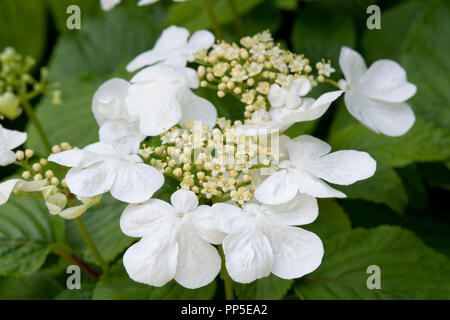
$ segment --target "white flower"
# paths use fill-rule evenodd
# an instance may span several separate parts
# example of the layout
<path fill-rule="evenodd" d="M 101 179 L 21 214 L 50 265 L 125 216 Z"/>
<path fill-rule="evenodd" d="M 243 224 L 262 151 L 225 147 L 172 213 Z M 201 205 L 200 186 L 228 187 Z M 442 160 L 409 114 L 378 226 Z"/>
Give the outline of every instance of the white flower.
<path fill-rule="evenodd" d="M 305 96 L 307 94 L 311 91 L 311 85 L 310 81 L 306 78 L 302 77 L 293 81 L 289 89 L 282 88 L 277 84 L 273 84 L 270 88 L 268 99 L 270 103 L 272 108 L 279 108 L 286 107 L 292 109 L 299 107 L 301 105 L 302 101 L 301 97 Z"/>
<path fill-rule="evenodd" d="M 134 237 L 143 237 L 140 241 L 129 248 L 124 255 L 123 260 L 125 268 L 132 280 L 154 286 L 162 286 L 173 279 L 186 288 L 198 288 L 206 285 L 215 279 L 221 268 L 221 260 L 217 251 L 210 243 L 219 244 L 223 238 L 223 234 L 215 229 L 210 206 L 198 206 L 198 199 L 192 191 L 181 189 L 171 195 L 171 204 L 157 199 L 152 199 L 142 204 L 129 205 L 122 214 L 120 221 L 120 227 L 125 234 Z"/>
<path fill-rule="evenodd" d="M 19 179 L 13 179 L 0 183 L 0 205 L 6 204 L 12 192 L 20 192 L 18 191 L 31 192 L 40 191 L 47 184 L 47 180 L 33 181 L 26 181 Z"/>
<path fill-rule="evenodd" d="M 104 11 L 108 11 L 112 9 L 122 1 L 120 0 L 100 0 L 101 6 Z M 138 6 L 139 6 L 149 5 L 157 2 L 160 0 L 141 0 L 138 2 Z M 187 0 L 172 0 L 176 2 L 182 2 Z"/>
<path fill-rule="evenodd" d="M 84 213 L 92 206 L 95 204 L 98 204 L 102 195 L 97 195 L 99 196 L 91 197 L 78 197 L 82 204 L 77 206 L 71 207 L 64 210 L 59 213 L 60 216 L 65 219 L 75 219 L 80 216 Z"/>
<path fill-rule="evenodd" d="M 267 178 L 258 188 L 255 192 L 255 197 L 261 202 L 274 205 L 288 202 L 294 198 L 298 192 L 321 198 L 334 197 L 345 197 L 345 194 L 329 186 L 322 179 L 334 184 L 344 185 L 348 185 L 360 180 L 366 179 L 372 176 L 376 169 L 376 162 L 366 152 L 362 152 L 351 150 L 344 150 L 330 153 L 331 147 L 326 143 L 314 137 L 306 135 L 302 135 L 286 143 L 289 160 L 282 161 L 279 166 L 282 170 L 278 171 Z"/>
<path fill-rule="evenodd" d="M 217 114 L 215 107 L 207 100 L 196 95 L 189 88 L 198 88 L 199 83 L 197 73 L 191 68 L 177 69 L 169 66 L 157 65 L 158 66 L 147 67 L 139 72 L 131 79 L 131 83 L 126 100 L 129 114 L 138 118 L 140 122 L 140 131 L 144 134 L 150 136 L 158 135 L 166 131 L 178 123 L 182 124 L 189 120 L 203 121 L 203 125 L 207 125 L 211 128 L 215 125 Z"/>
<path fill-rule="evenodd" d="M 92 110 L 97 121 L 100 127 L 99 134 L 100 141 L 109 142 L 116 144 L 120 144 L 129 148 L 131 152 L 136 153 L 140 147 L 140 142 L 144 140 L 146 136 L 140 132 L 138 118 L 129 116 L 125 101 L 130 85 L 127 81 L 117 78 L 113 78 L 101 85 L 94 95 L 92 103 Z"/>
<path fill-rule="evenodd" d="M 346 80 L 340 80 L 339 84 L 341 88 L 345 90 L 345 103 L 349 112 L 366 126 L 376 132 L 380 132 L 389 136 L 400 136 L 407 132 L 411 127 L 415 120 L 414 112 L 411 108 L 405 101 L 415 95 L 417 87 L 414 84 L 407 82 L 405 70 L 397 63 L 391 60 L 379 60 L 375 62 L 367 69 L 365 62 L 361 55 L 355 51 L 347 47 L 343 47 L 340 54 L 339 63 Z"/>
<path fill-rule="evenodd" d="M 316 100 L 311 98 L 303 98 L 297 97 L 301 100 L 299 105 L 295 108 L 283 107 L 273 107 L 268 111 L 258 110 L 253 113 L 252 118 L 246 125 L 240 126 L 239 125 L 238 130 L 248 135 L 265 134 L 265 130 L 276 129 L 282 131 L 286 130 L 294 123 L 314 120 L 320 118 L 326 111 L 334 100 L 335 100 L 344 92 L 340 90 L 325 93 Z M 272 97 L 272 99 L 278 100 Z M 293 104 L 288 105 L 293 106 Z"/>
<path fill-rule="evenodd" d="M 16 154 L 11 150 L 19 146 L 25 142 L 27 138 L 27 134 L 19 131 L 11 130 L 4 128 L 0 124 L 0 166 L 5 166 L 15 162 L 16 158 Z"/>
<path fill-rule="evenodd" d="M 211 32 L 204 30 L 200 30 L 196 32 L 189 39 L 189 31 L 185 28 L 174 26 L 170 26 L 164 30 L 155 45 L 153 49 L 139 55 L 131 62 L 127 65 L 127 69 L 129 72 L 133 72 L 145 66 L 148 66 L 156 63 L 160 63 L 172 66 L 184 68 L 188 61 L 193 61 L 195 58 L 194 54 L 201 50 L 210 48 L 214 42 L 214 36 Z"/>
<path fill-rule="evenodd" d="M 322 243 L 319 237 L 313 233 L 293 226 L 308 224 L 314 221 L 318 214 L 317 202 L 315 198 L 305 195 L 299 194 L 290 202 L 280 206 L 273 206 L 250 203 L 243 204 L 242 209 L 232 205 L 223 203 L 212 205 L 217 217 L 219 229 L 227 234 L 222 244 L 225 255 L 227 272 L 235 282 L 248 283 L 267 276 L 272 273 L 281 278 L 286 279 L 298 278 L 313 271 L 320 265 L 324 251 Z"/>
<path fill-rule="evenodd" d="M 130 154 L 125 150 L 114 145 L 102 142 L 98 142 L 87 146 L 82 150 L 71 150 L 51 155 L 48 160 L 67 167 L 71 167 L 66 176 L 67 184 L 71 192 L 80 197 L 93 197 L 110 191 L 113 197 L 124 202 L 135 203 L 146 201 L 161 187 L 164 182 L 164 177 L 158 170 L 148 165 L 144 164 L 139 156 L 134 154 Z"/>

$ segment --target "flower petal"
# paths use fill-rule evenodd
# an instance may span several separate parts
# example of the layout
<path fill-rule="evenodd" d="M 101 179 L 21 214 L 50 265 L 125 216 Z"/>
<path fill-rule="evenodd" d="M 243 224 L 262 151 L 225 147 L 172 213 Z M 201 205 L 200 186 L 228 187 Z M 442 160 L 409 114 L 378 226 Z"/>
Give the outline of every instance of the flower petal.
<path fill-rule="evenodd" d="M 99 139 L 103 142 L 107 142 L 122 146 L 124 150 L 130 153 L 137 153 L 139 149 L 141 142 L 147 137 L 140 132 L 138 123 L 131 123 L 126 121 L 115 120 L 111 121 L 108 121 L 101 126 L 99 132 Z"/>
<path fill-rule="evenodd" d="M 226 234 L 222 232 L 219 229 L 217 216 L 216 215 L 217 211 L 211 207 L 206 205 L 203 205 L 198 207 L 193 211 L 190 212 L 190 217 L 193 225 L 194 225 L 198 235 L 208 242 L 216 245 L 221 244 Z"/>
<path fill-rule="evenodd" d="M 101 6 L 104 11 L 108 11 L 112 9 L 118 4 L 122 1 L 120 0 L 100 0 L 100 2 Z"/>
<path fill-rule="evenodd" d="M 290 141 L 286 143 L 286 148 L 287 146 L 289 156 L 289 160 L 299 169 L 304 167 L 304 165 L 309 163 L 322 156 L 330 152 L 332 148 L 327 143 L 319 139 L 309 135 L 301 135 Z"/>
<path fill-rule="evenodd" d="M 110 191 L 113 197 L 121 201 L 129 203 L 139 203 L 148 200 L 164 183 L 164 178 L 161 172 L 160 172 L 155 168 L 146 164 L 140 163 L 121 163 L 119 162 L 114 169 L 115 175 L 115 179 Z"/>
<path fill-rule="evenodd" d="M 11 150 L 23 144 L 27 139 L 27 133 L 14 130 L 10 130 L 2 127 L 0 126 L 0 148 L 4 150 Z"/>
<path fill-rule="evenodd" d="M 137 243 L 130 247 L 125 253 L 123 257 L 123 263 L 126 270 L 131 279 L 135 281 L 153 286 L 161 287 L 174 278 L 176 273 L 178 252 L 178 244 L 174 233 L 168 228 L 158 230 L 142 239 Z"/>
<path fill-rule="evenodd" d="M 153 49 L 139 55 L 128 64 L 126 68 L 128 72 L 133 72 L 145 66 L 151 65 L 158 62 L 167 60 L 169 64 L 174 64 L 178 66 L 184 67 L 186 63 L 186 59 L 183 55 L 182 49 L 187 45 L 187 40 L 189 36 L 188 30 L 184 28 L 175 26 L 170 26 L 163 31 L 160 37 L 157 41 Z"/>
<path fill-rule="evenodd" d="M 293 170 L 293 175 L 296 182 L 298 190 L 302 193 L 318 198 L 328 198 L 332 197 L 341 198 L 345 198 L 346 196 L 345 194 L 331 187 L 326 183 L 314 175 L 305 171 Z"/>
<path fill-rule="evenodd" d="M 324 252 L 322 241 L 318 236 L 313 233 L 300 228 L 290 227 L 279 227 L 277 228 L 272 228 L 271 236 L 271 240 L 274 256 L 274 260 L 273 273 L 277 276 L 284 279 L 290 279 L 299 278 L 313 271 L 320 266 Z"/>
<path fill-rule="evenodd" d="M 177 267 L 175 276 L 175 280 L 183 286 L 190 289 L 195 289 L 206 285 L 213 281 L 218 274 L 221 268 L 221 259 L 216 249 L 210 244 L 198 236 L 192 226 L 186 224 L 180 231 L 178 237 L 179 250 Z"/>
<path fill-rule="evenodd" d="M 342 47 L 341 50 L 339 60 L 339 64 L 344 75 L 347 81 L 351 83 L 358 83 L 365 73 L 367 69 L 365 62 L 362 56 L 357 52 L 347 47 Z"/>
<path fill-rule="evenodd" d="M 195 57 L 194 58 L 194 54 L 202 49 L 208 49 L 214 44 L 215 38 L 213 34 L 209 31 L 205 30 L 200 30 L 191 35 L 187 45 L 188 47 L 188 59 L 189 61 L 193 61 Z"/>
<path fill-rule="evenodd" d="M 125 80 L 118 78 L 114 78 L 107 81 L 100 86 L 95 93 L 92 102 L 92 111 L 99 125 L 101 125 L 109 120 L 129 120 L 128 113 L 125 104 L 125 100 L 130 84 Z"/>
<path fill-rule="evenodd" d="M 141 204 L 131 204 L 126 207 L 120 218 L 120 227 L 123 233 L 132 237 L 143 237 L 160 229 L 162 229 L 169 225 L 173 224 L 174 219 L 178 218 L 176 210 L 167 202 L 157 199 L 151 199 Z"/>
<path fill-rule="evenodd" d="M 5 149 L 1 148 L 3 149 L 0 149 L 0 166 L 6 166 L 15 162 L 16 160 L 16 153 L 10 150 Z"/>
<path fill-rule="evenodd" d="M 190 90 L 186 88 L 185 90 L 182 90 L 182 94 L 180 94 L 180 103 L 182 112 L 182 116 L 179 122 L 182 126 L 186 121 L 192 120 L 193 121 L 201 121 L 202 125 L 206 125 L 210 128 L 213 128 L 215 125 L 217 117 L 217 111 L 213 104 L 207 100 L 194 94 Z"/>
<path fill-rule="evenodd" d="M 237 282 L 244 283 L 249 283 L 261 278 L 268 276 L 272 271 L 274 259 L 272 249 L 269 241 L 260 229 L 255 227 L 245 230 L 242 232 L 230 234 L 223 240 L 223 248 L 225 255 L 227 271 L 232 279 Z"/>
<path fill-rule="evenodd" d="M 275 205 L 285 203 L 293 199 L 297 193 L 296 183 L 291 174 L 286 170 L 281 170 L 276 172 L 270 176 L 259 186 L 255 192 L 255 196 L 257 200 L 265 204 Z"/>
<path fill-rule="evenodd" d="M 328 154 L 309 164 L 307 168 L 308 171 L 316 175 L 316 176 L 334 184 L 344 185 L 348 185 L 360 180 L 366 179 L 370 177 L 375 173 L 376 167 L 376 161 L 368 154 L 369 153 L 351 150 L 343 150 Z"/>
<path fill-rule="evenodd" d="M 362 78 L 359 86 L 365 95 L 371 98 L 396 103 L 405 101 L 414 96 L 417 90 L 416 86 L 414 84 L 407 82 L 405 70 L 396 62 L 391 60 L 378 60 L 372 64 Z"/>
<path fill-rule="evenodd" d="M 351 92 L 346 92 L 344 98 L 347 109 L 352 115 L 367 127 L 378 133 L 382 133 L 389 136 L 400 136 L 406 133 L 411 128 L 415 121 L 415 116 L 413 111 L 409 105 L 405 103 L 390 103 L 368 98 L 362 95 Z"/>
<path fill-rule="evenodd" d="M 171 195 L 171 202 L 173 206 L 178 213 L 187 213 L 193 210 L 198 207 L 198 199 L 194 192 L 187 190 L 183 189 L 179 189 Z"/>
<path fill-rule="evenodd" d="M 19 179 L 11 179 L 0 183 L 0 205 L 4 204 L 8 201 L 11 194 L 14 190 L 18 190 L 28 192 L 38 191 L 42 188 L 47 184 L 47 180 L 33 181 L 26 181 Z"/>
<path fill-rule="evenodd" d="M 105 193 L 109 191 L 115 179 L 115 167 L 111 166 L 106 160 L 105 162 L 97 163 L 85 168 L 80 168 L 78 167 L 70 169 L 66 176 L 66 179 L 69 190 L 75 195 L 83 197 L 90 197 Z"/>
<path fill-rule="evenodd" d="M 319 213 L 318 205 L 316 198 L 305 194 L 298 193 L 295 198 L 288 202 L 280 205 L 264 205 L 261 210 L 268 210 L 272 218 L 279 223 L 295 226 L 296 225 L 303 225 L 311 223 L 316 219 Z"/>
<path fill-rule="evenodd" d="M 90 152 L 85 150 L 73 149 L 75 150 L 70 150 L 62 152 L 56 154 L 52 154 L 48 157 L 48 161 L 54 162 L 63 166 L 70 167 L 79 167 L 83 168 L 105 160 L 104 156 Z"/>

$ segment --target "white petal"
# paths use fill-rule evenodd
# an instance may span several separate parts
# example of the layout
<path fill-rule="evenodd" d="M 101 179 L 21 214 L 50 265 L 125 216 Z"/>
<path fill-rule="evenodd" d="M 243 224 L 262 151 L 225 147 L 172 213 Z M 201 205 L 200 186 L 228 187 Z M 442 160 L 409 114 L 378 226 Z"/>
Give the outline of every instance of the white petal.
<path fill-rule="evenodd" d="M 305 164 L 307 164 L 324 155 L 331 151 L 331 147 L 325 142 L 315 137 L 308 135 L 302 135 L 286 143 L 286 148 L 287 146 L 289 156 L 289 160 L 299 169 L 303 168 Z"/>
<path fill-rule="evenodd" d="M 400 136 L 406 133 L 411 128 L 415 121 L 415 116 L 413 111 L 409 105 L 405 103 L 390 103 L 368 98 L 362 95 L 351 92 L 346 92 L 344 99 L 347 108 L 351 114 L 369 128 L 378 133 L 382 133 L 389 136 Z"/>
<path fill-rule="evenodd" d="M 138 6 L 143 6 L 152 4 L 159 1 L 160 0 L 141 0 L 138 2 Z"/>
<path fill-rule="evenodd" d="M 376 167 L 376 162 L 368 153 L 351 150 L 344 150 L 331 153 L 322 157 L 308 165 L 307 170 L 318 177 L 334 184 L 347 185 L 351 184 L 357 181 L 366 179 L 370 177 L 375 173 Z"/>
<path fill-rule="evenodd" d="M 93 164 L 104 161 L 106 157 L 84 150 L 76 149 L 62 152 L 56 154 L 52 154 L 48 157 L 48 161 L 54 162 L 63 166 L 70 167 L 87 167 Z"/>
<path fill-rule="evenodd" d="M 141 134 L 138 123 L 131 123 L 126 121 L 116 120 L 108 121 L 101 125 L 99 132 L 99 137 L 100 141 L 120 145 L 126 150 L 130 153 L 137 153 L 139 149 L 141 143 L 146 137 L 145 135 Z"/>
<path fill-rule="evenodd" d="M 259 186 L 255 192 L 255 196 L 257 200 L 265 204 L 269 204 L 274 205 L 285 203 L 293 199 L 297 193 L 296 183 L 291 174 L 286 170 L 281 170 L 276 172 L 270 176 Z"/>
<path fill-rule="evenodd" d="M 216 222 L 218 229 L 225 233 L 233 233 L 237 232 L 248 225 L 249 219 L 244 210 L 234 205 L 226 203 L 218 203 L 213 205 L 211 209 L 216 218 Z"/>
<path fill-rule="evenodd" d="M 16 153 L 10 150 L 4 149 L 0 149 L 0 166 L 6 166 L 15 162 L 16 160 Z"/>
<path fill-rule="evenodd" d="M 171 196 L 171 202 L 174 208 L 180 213 L 188 213 L 188 212 L 193 210 L 198 207 L 198 199 L 194 192 L 188 190 L 182 189 L 177 190 L 179 191 L 174 192 Z"/>
<path fill-rule="evenodd" d="M 145 52 L 139 55 L 131 62 L 127 66 L 127 71 L 133 72 L 145 66 L 153 64 L 160 61 L 168 60 L 170 65 L 172 58 L 177 66 L 186 66 L 186 58 L 184 58 L 184 65 L 182 57 L 183 53 L 181 50 L 186 46 L 189 33 L 187 29 L 175 26 L 170 26 L 163 31 L 152 50 Z"/>
<path fill-rule="evenodd" d="M 130 85 L 127 81 L 119 78 L 114 78 L 107 81 L 98 88 L 94 95 L 92 102 L 92 110 L 99 125 L 101 125 L 109 120 L 128 120 L 128 113 L 125 104 L 125 99 Z"/>
<path fill-rule="evenodd" d="M 271 107 L 275 108 L 279 108 L 283 107 L 286 103 L 287 90 L 281 87 L 277 84 L 273 84 L 270 88 L 268 96 L 268 99 L 271 105 Z"/>
<path fill-rule="evenodd" d="M 291 86 L 291 90 L 295 92 L 296 94 L 300 96 L 304 96 L 310 92 L 311 90 L 311 82 L 305 77 L 301 77 L 301 78 L 294 80 Z"/>
<path fill-rule="evenodd" d="M 4 150 L 11 150 L 23 144 L 27 139 L 27 133 L 14 130 L 10 130 L 2 127 L 0 125 L 0 148 Z"/>
<path fill-rule="evenodd" d="M 86 168 L 73 168 L 69 170 L 66 176 L 67 185 L 70 191 L 78 196 L 85 197 L 90 197 L 105 193 L 109 191 L 115 179 L 115 168 L 108 164 L 108 161 L 105 162 L 97 163 Z"/>
<path fill-rule="evenodd" d="M 259 228 L 251 227 L 249 229 L 243 232 L 231 234 L 226 237 L 223 242 L 223 248 L 225 255 L 227 271 L 232 279 L 237 282 L 244 283 L 249 283 L 261 278 L 268 276 L 272 272 L 274 258 L 271 246 L 269 241 Z"/>
<path fill-rule="evenodd" d="M 187 121 L 191 120 L 196 121 L 201 121 L 202 125 L 206 125 L 210 128 L 213 128 L 215 125 L 217 117 L 217 111 L 213 104 L 207 100 L 194 94 L 190 90 L 186 88 L 185 90 L 182 90 L 182 94 L 180 94 L 180 103 L 182 111 L 182 116 L 179 122 L 182 125 Z"/>
<path fill-rule="evenodd" d="M 372 98 L 389 102 L 397 103 L 406 101 L 415 94 L 417 89 L 414 84 L 407 82 L 405 70 L 397 63 L 391 60 L 378 60 L 372 64 L 362 78 L 359 86 L 365 95 Z"/>
<path fill-rule="evenodd" d="M 342 47 L 340 52 L 339 63 L 342 71 L 347 81 L 351 83 L 355 83 L 359 82 L 362 77 L 367 69 L 366 65 L 362 56 L 357 52 L 347 47 Z"/>
<path fill-rule="evenodd" d="M 19 179 L 11 179 L 0 183 L 0 205 L 5 204 L 8 200 L 11 194 L 15 190 L 29 192 L 38 191 L 46 185 L 47 180 L 35 181 L 26 181 Z"/>
<path fill-rule="evenodd" d="M 146 164 L 140 163 L 129 163 L 118 163 L 114 169 L 115 171 L 115 179 L 110 191 L 113 197 L 121 201 L 129 203 L 139 203 L 148 200 L 164 183 L 164 178 L 161 172 L 160 172 L 155 168 Z"/>
<path fill-rule="evenodd" d="M 175 280 L 183 286 L 190 289 L 198 288 L 206 285 L 213 281 L 218 274 L 221 268 L 221 259 L 216 249 L 210 244 L 198 236 L 192 226 L 186 225 L 180 231 L 178 238 L 179 251 L 178 258 L 178 262 L 175 276 Z"/>
<path fill-rule="evenodd" d="M 129 248 L 125 253 L 123 257 L 123 263 L 125 268 L 131 279 L 135 281 L 147 284 L 153 286 L 161 287 L 174 278 L 176 273 L 178 250 L 178 244 L 175 238 L 175 234 L 168 228 L 164 228 L 153 233 L 147 236 Z"/>
<path fill-rule="evenodd" d="M 213 34 L 209 31 L 205 30 L 199 30 L 192 35 L 188 42 L 188 52 L 189 61 L 193 61 L 195 57 L 194 58 L 194 54 L 202 49 L 208 49 L 214 44 L 215 38 Z"/>
<path fill-rule="evenodd" d="M 320 266 L 323 257 L 324 251 L 322 242 L 318 236 L 313 233 L 300 228 L 290 227 L 281 227 L 277 228 L 272 228 L 271 236 L 271 240 L 274 256 L 274 262 L 273 273 L 277 276 L 284 279 L 290 279 L 299 278 L 313 271 Z"/>
<path fill-rule="evenodd" d="M 101 6 L 104 11 L 108 11 L 115 7 L 115 6 L 121 2 L 121 0 L 100 0 Z"/>
<path fill-rule="evenodd" d="M 293 170 L 293 175 L 295 180 L 297 184 L 298 190 L 302 193 L 318 198 L 328 198 L 332 197 L 341 198 L 345 198 L 346 196 L 345 194 L 331 187 L 326 183 L 314 175 L 305 171 Z"/>
<path fill-rule="evenodd" d="M 318 217 L 319 211 L 317 201 L 314 197 L 304 194 L 298 193 L 294 199 L 284 204 L 278 205 L 265 205 L 261 208 L 270 212 L 272 218 L 276 221 L 283 224 L 295 226 L 296 225 L 303 225 L 311 223 Z"/>
<path fill-rule="evenodd" d="M 151 199 L 146 202 L 141 204 L 131 204 L 126 207 L 120 218 L 120 227 L 123 233 L 132 237 L 143 237 L 173 224 L 177 217 L 177 213 L 173 207 L 167 202 L 157 199 Z"/>
<path fill-rule="evenodd" d="M 192 225 L 194 225 L 198 235 L 208 242 L 216 245 L 221 244 L 226 234 L 219 230 L 218 219 L 216 215 L 217 211 L 211 207 L 206 205 L 203 205 L 198 207 L 193 211 L 189 213 Z"/>

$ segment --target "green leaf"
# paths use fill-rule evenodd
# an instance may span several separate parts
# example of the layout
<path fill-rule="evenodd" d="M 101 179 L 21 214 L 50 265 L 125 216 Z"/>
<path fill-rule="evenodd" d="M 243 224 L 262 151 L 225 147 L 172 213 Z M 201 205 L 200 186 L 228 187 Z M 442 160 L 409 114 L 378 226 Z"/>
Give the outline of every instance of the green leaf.
<path fill-rule="evenodd" d="M 109 194 L 105 194 L 102 198 L 101 205 L 92 207 L 82 216 L 89 233 L 105 261 L 110 262 L 114 261 L 120 253 L 121 253 L 133 243 L 135 239 L 126 236 L 121 232 L 119 224 L 121 214 L 125 208 L 126 204 L 112 198 Z M 83 253 L 85 261 L 92 263 L 98 263 L 91 252 L 86 246 L 74 221 L 67 221 L 67 237 L 70 245 Z"/>
<path fill-rule="evenodd" d="M 450 34 L 450 2 L 446 1 L 433 1 L 425 11 L 423 15 L 411 31 L 410 35 L 405 46 L 402 62 L 408 74 L 408 80 L 414 83 L 418 86 L 417 94 L 409 101 L 416 114 L 427 121 L 450 130 L 450 93 L 448 89 L 450 85 L 450 80 L 448 76 L 450 69 L 450 61 L 447 54 L 450 50 L 450 44 L 446 40 Z M 446 144 L 447 150 L 449 150 L 449 144 Z"/>
<path fill-rule="evenodd" d="M 323 58 L 330 59 L 333 66 L 337 69 L 338 57 L 342 46 L 354 47 L 356 37 L 352 17 L 339 11 L 327 12 L 323 10 L 318 10 L 314 8 L 305 8 L 298 16 L 294 23 L 291 39 L 294 51 L 297 53 L 303 53 L 309 59 L 312 66 Z M 326 19 L 319 19 L 324 16 L 326 16 Z"/>
<path fill-rule="evenodd" d="M 111 272 L 102 276 L 94 291 L 93 300 L 193 300 L 200 299 L 204 300 L 213 298 L 216 288 L 216 282 L 214 281 L 207 286 L 194 290 L 184 288 L 174 281 L 172 281 L 164 286 L 159 288 L 137 283 L 130 279 L 123 266 L 122 261 L 119 261 L 111 270 Z"/>
<path fill-rule="evenodd" d="M 399 60 L 402 54 L 403 49 L 409 33 L 414 24 L 422 15 L 427 3 L 423 1 L 405 1 L 396 6 L 382 12 L 381 25 L 381 29 L 366 29 L 362 39 L 362 50 L 368 64 L 378 59 L 388 59 Z"/>
<path fill-rule="evenodd" d="M 85 0 L 46 0 L 46 3 L 52 15 L 52 17 L 55 21 L 56 26 L 59 32 L 63 33 L 65 32 L 74 33 L 78 32 L 75 30 L 69 30 L 67 27 L 67 20 L 70 16 L 67 12 L 67 8 L 72 5 L 76 5 L 80 7 L 81 15 L 81 20 L 82 26 L 85 19 L 94 15 L 101 13 L 100 3 L 99 1 Z"/>
<path fill-rule="evenodd" d="M 299 297 L 307 299 L 450 299 L 450 264 L 448 258 L 427 247 L 412 232 L 396 227 L 384 226 L 373 229 L 357 229 L 335 236 L 325 242 L 325 254 L 322 265 L 315 271 L 294 286 Z M 367 268 L 372 265 L 379 265 L 381 272 L 381 289 L 375 289 L 371 290 L 367 288 L 367 281 L 370 276 L 367 272 Z"/>
<path fill-rule="evenodd" d="M 282 10 L 294 10 L 296 9 L 298 5 L 298 1 L 296 0 L 276 0 L 275 3 L 276 3 L 276 7 Z"/>
<path fill-rule="evenodd" d="M 234 283 L 235 292 L 239 299 L 244 300 L 277 300 L 282 299 L 285 294 L 286 294 L 293 284 L 293 280 L 289 280 L 281 279 L 272 274 L 267 277 L 255 281 L 249 284 Z"/>
<path fill-rule="evenodd" d="M 91 110 L 91 101 L 94 93 L 104 80 L 104 79 L 98 76 L 89 76 L 69 81 L 61 86 L 62 94 L 63 104 L 59 106 L 52 105 L 52 99 L 49 95 L 43 98 L 37 107 L 36 114 L 39 120 L 42 124 L 45 132 L 51 144 L 59 144 L 65 141 L 73 145 L 81 148 L 91 143 L 98 141 L 98 126 Z M 28 135 L 27 147 L 41 153 L 45 150 L 34 126 L 30 122 L 27 129 Z"/>
<path fill-rule="evenodd" d="M 132 6 L 128 7 L 122 5 L 109 12 L 93 17 L 89 17 L 83 20 L 81 29 L 60 36 L 52 55 L 49 70 L 50 80 L 63 82 L 88 73 L 96 73 L 102 75 L 108 75 L 112 73 L 124 64 L 129 62 L 137 55 L 152 48 L 162 29 L 163 19 L 165 15 L 158 6 L 151 6 L 143 8 Z"/>
<path fill-rule="evenodd" d="M 368 152 L 373 158 L 381 161 L 387 165 L 397 167 L 402 167 L 415 162 L 439 161 L 448 159 L 450 156 L 450 131 L 435 126 L 418 118 L 411 129 L 405 135 L 398 137 L 391 137 L 376 133 L 368 129 L 354 119 L 344 110 L 338 110 L 338 114 L 335 121 L 339 124 L 333 124 L 328 141 L 335 150 L 352 149 Z M 344 109 L 342 104 L 339 109 Z"/>
<path fill-rule="evenodd" d="M 38 61 L 40 60 L 45 49 L 47 24 L 46 23 L 46 17 L 44 5 L 42 1 L 14 0 L 2 0 L 0 3 L 0 50 L 9 46 L 14 47 L 16 51 L 23 54 L 30 55 Z"/>
<path fill-rule="evenodd" d="M 386 204 L 388 206 L 393 210 L 400 213 L 403 212 L 408 202 L 408 196 L 402 181 L 396 172 L 391 168 L 387 166 L 380 161 L 377 161 L 377 168 L 375 174 L 371 178 L 361 181 L 360 181 L 348 186 L 344 186 L 334 185 L 335 188 L 345 193 L 349 199 L 361 199 L 378 203 Z"/>
<path fill-rule="evenodd" d="M 20 277 L 30 275 L 36 271 L 42 266 L 51 250 L 52 245 L 59 242 L 64 242 L 65 238 L 65 230 L 63 220 L 58 216 L 52 216 L 48 211 L 42 199 L 26 198 L 16 198 L 13 195 L 9 202 L 0 207 L 0 275 L 8 275 Z"/>
<path fill-rule="evenodd" d="M 300 227 L 315 233 L 323 240 L 327 239 L 335 235 L 351 230 L 351 223 L 347 215 L 339 204 L 335 200 L 327 199 L 319 199 L 319 214 L 317 219 L 312 223 Z"/>
<path fill-rule="evenodd" d="M 206 14 L 202 4 L 202 0 L 191 0 L 187 2 L 181 2 L 170 6 L 167 25 L 173 25 L 182 26 L 193 32 L 198 30 L 211 28 L 211 24 Z M 211 5 L 218 23 L 222 25 L 223 24 L 231 23 L 235 18 L 226 0 L 215 0 L 213 1 L 209 1 Z M 234 1 L 240 15 L 244 14 L 252 9 L 257 5 L 263 1 L 261 0 L 248 0 L 244 1 Z"/>
<path fill-rule="evenodd" d="M 87 283 L 85 284 L 81 284 L 81 289 L 65 289 L 63 290 L 54 297 L 55 300 L 90 300 L 92 299 L 93 291 L 95 287 L 95 284 L 91 283 Z"/>

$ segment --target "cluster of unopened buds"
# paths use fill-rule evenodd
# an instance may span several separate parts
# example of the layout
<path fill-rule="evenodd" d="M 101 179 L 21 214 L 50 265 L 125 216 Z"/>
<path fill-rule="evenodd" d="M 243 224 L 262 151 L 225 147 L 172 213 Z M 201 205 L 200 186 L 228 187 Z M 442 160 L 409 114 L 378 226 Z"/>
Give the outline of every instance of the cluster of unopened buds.
<path fill-rule="evenodd" d="M 414 115 L 405 101 L 415 93 L 415 86 L 407 81 L 403 69 L 395 62 L 387 60 L 376 62 L 368 69 L 359 53 L 347 48 L 342 49 L 339 63 L 346 79 L 337 83 L 327 78 L 335 71 L 325 59 L 315 63 L 315 72 L 305 56 L 279 48 L 268 31 L 241 39 L 240 45 L 221 41 L 214 44 L 214 36 L 206 30 L 197 31 L 190 38 L 187 29 L 171 26 L 164 31 L 152 50 L 142 53 L 127 66 L 128 72 L 138 71 L 130 81 L 114 78 L 103 84 L 93 96 L 92 111 L 99 125 L 99 141 L 80 149 L 64 144 L 53 147 L 51 156 L 31 164 L 32 150 L 18 151 L 17 156 L 11 151 L 25 141 L 25 136 L 12 132 L 0 131 L 1 155 L 12 153 L 16 162 L 25 167 L 22 180 L 10 180 L 0 184 L 0 203 L 6 203 L 11 193 L 41 192 L 50 212 L 69 219 L 78 217 L 109 191 L 114 198 L 129 204 L 121 216 L 120 227 L 125 234 L 142 239 L 126 251 L 123 261 L 129 276 L 136 281 L 159 287 L 174 279 L 186 288 L 198 288 L 213 281 L 221 269 L 221 259 L 225 259 L 226 271 L 235 282 L 248 283 L 272 274 L 285 279 L 298 278 L 313 271 L 320 265 L 323 255 L 323 243 L 315 234 L 298 227 L 313 222 L 319 214 L 317 198 L 342 197 L 346 195 L 327 184 L 346 185 L 371 177 L 376 169 L 376 162 L 365 152 L 346 150 L 333 152 L 327 143 L 307 134 L 291 139 L 282 133 L 294 123 L 319 119 L 340 95 L 345 94 L 345 101 L 350 113 L 372 130 L 393 136 L 404 134 L 414 123 Z M 191 91 L 199 87 L 212 88 L 220 98 L 228 94 L 245 104 L 242 120 L 234 121 L 218 117 L 215 105 Z M 326 92 L 316 99 L 308 96 L 313 88 L 326 81 L 336 85 L 336 91 Z M 171 190 L 170 203 L 154 197 L 156 192 L 165 184 Z M 53 171 L 45 169 L 47 162 L 59 164 L 59 178 Z M 221 245 L 222 258 L 216 248 Z"/>

